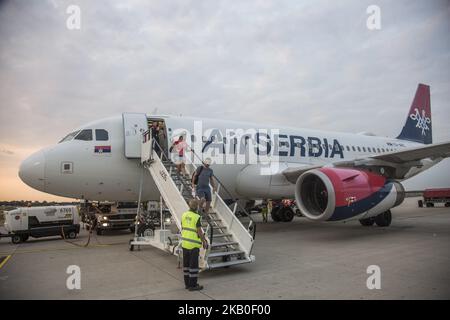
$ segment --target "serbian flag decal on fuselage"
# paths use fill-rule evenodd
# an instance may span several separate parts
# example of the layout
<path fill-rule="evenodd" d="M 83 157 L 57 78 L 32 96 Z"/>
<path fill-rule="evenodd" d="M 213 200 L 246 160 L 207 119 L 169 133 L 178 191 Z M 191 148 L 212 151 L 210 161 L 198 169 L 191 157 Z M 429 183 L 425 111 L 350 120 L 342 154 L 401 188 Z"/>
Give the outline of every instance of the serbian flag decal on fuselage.
<path fill-rule="evenodd" d="M 111 153 L 111 146 L 95 146 L 95 153 L 101 154 L 104 153 Z"/>

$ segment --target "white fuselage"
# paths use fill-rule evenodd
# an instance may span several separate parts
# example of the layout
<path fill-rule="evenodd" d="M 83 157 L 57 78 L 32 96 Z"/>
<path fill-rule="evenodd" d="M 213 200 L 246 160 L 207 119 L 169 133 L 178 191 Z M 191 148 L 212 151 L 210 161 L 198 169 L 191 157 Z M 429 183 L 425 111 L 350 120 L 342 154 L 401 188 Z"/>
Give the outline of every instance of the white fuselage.
<path fill-rule="evenodd" d="M 282 174 L 262 174 L 261 167 L 268 168 L 274 173 L 280 173 L 284 169 L 292 167 L 329 164 L 337 161 L 348 160 L 380 153 L 396 151 L 421 144 L 389 138 L 356 134 L 350 134 L 301 129 L 259 125 L 252 123 L 184 117 L 147 115 L 148 119 L 164 121 L 167 139 L 169 143 L 182 132 L 185 136 L 188 144 L 194 147 L 199 145 L 198 155 L 202 151 L 215 159 L 223 159 L 222 163 L 213 162 L 211 167 L 217 177 L 235 197 L 252 199 L 273 198 L 293 198 L 295 185 L 286 180 Z M 130 158 L 125 156 L 125 137 L 129 132 L 124 130 L 124 118 L 120 115 L 86 124 L 77 130 L 93 129 L 93 140 L 84 140 L 70 139 L 39 151 L 22 162 L 19 173 L 22 180 L 30 186 L 43 192 L 66 197 L 91 200 L 134 201 L 138 199 L 140 177 L 143 171 L 144 177 L 143 200 L 159 200 L 159 193 L 148 171 L 141 168 L 139 158 Z M 268 163 L 245 161 L 236 161 L 237 156 L 245 154 L 242 143 L 232 143 L 227 133 L 260 131 L 267 130 L 267 135 L 260 135 L 258 151 L 267 155 Z M 96 129 L 106 131 L 108 135 L 107 140 L 97 141 Z M 142 130 L 134 134 L 141 135 Z M 192 142 L 191 135 L 196 136 Z"/>

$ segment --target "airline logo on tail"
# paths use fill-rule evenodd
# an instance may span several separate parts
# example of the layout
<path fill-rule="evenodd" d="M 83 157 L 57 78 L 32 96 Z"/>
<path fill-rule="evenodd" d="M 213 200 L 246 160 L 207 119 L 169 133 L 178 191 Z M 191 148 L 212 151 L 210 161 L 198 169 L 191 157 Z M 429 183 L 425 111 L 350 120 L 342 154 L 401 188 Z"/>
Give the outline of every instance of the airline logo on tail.
<path fill-rule="evenodd" d="M 431 124 L 431 120 L 430 117 L 426 117 L 425 111 L 426 110 L 422 109 L 422 116 L 420 115 L 419 110 L 418 108 L 415 108 L 415 113 L 410 114 L 410 118 L 415 121 L 417 121 L 416 123 L 416 127 L 422 130 L 422 135 L 426 135 L 426 132 L 424 131 L 429 131 L 430 129 L 427 124 Z"/>
<path fill-rule="evenodd" d="M 423 84 L 419 84 L 404 126 L 400 134 L 396 139 L 407 140 L 427 144 L 432 144 L 432 125 L 431 116 L 430 93 L 430 86 Z"/>

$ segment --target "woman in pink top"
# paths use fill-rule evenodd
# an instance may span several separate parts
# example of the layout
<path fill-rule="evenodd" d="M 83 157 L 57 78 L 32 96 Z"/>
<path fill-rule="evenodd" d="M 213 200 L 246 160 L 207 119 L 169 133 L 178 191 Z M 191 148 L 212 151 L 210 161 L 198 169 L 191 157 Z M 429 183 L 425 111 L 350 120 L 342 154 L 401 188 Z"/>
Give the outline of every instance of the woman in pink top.
<path fill-rule="evenodd" d="M 171 151 L 175 153 L 174 157 L 174 161 L 176 165 L 178 173 L 182 174 L 187 175 L 185 167 L 185 152 L 187 148 L 187 144 L 184 140 L 184 136 L 180 136 L 177 141 L 174 142 L 171 147 Z"/>

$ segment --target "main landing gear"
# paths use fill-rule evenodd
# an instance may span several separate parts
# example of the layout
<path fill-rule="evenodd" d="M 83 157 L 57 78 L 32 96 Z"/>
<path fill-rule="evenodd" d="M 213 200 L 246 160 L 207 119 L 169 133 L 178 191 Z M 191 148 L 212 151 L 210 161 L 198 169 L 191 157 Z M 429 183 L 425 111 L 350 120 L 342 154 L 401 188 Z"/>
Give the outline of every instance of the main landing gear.
<path fill-rule="evenodd" d="M 364 219 L 359 220 L 362 226 L 371 226 L 375 223 L 377 226 L 382 227 L 386 227 L 390 225 L 392 220 L 392 215 L 390 210 L 388 210 L 374 217 L 371 217 Z"/>
<path fill-rule="evenodd" d="M 271 216 L 273 220 L 273 221 L 278 222 L 282 221 L 283 222 L 291 222 L 293 219 L 295 214 L 293 209 L 291 207 L 279 206 L 274 206 L 271 212 Z"/>

